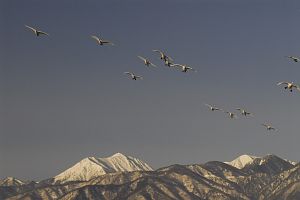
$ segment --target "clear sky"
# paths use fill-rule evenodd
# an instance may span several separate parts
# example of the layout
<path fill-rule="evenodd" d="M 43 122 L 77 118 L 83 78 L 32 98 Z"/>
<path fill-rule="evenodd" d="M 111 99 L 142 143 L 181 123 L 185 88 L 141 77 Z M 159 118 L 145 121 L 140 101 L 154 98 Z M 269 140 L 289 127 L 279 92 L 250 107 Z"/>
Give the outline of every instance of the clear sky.
<path fill-rule="evenodd" d="M 300 56 L 300 2 L 296 0 L 150 0 L 107 1 L 101 0 L 40 0 L 0 0 L 0 89 L 1 93 L 0 120 L 0 177 L 13 176 L 22 179 L 39 180 L 52 177 L 87 156 L 105 157 L 120 152 L 142 159 L 155 168 L 177 163 L 181 164 L 202 163 L 211 160 L 228 161 L 242 154 L 262 155 L 273 154 L 292 160 L 299 160 L 300 138 L 299 124 L 300 120 L 300 92 L 290 93 L 275 84 L 280 81 L 293 81 L 300 84 L 300 63 L 294 63 L 284 56 L 291 55 Z M 197 69 L 198 73 L 183 73 L 178 70 L 164 67 L 157 54 L 151 49 L 161 49 L 174 58 L 175 62 L 189 65 Z M 202 103 L 214 104 L 231 112 L 238 107 L 244 107 L 256 116 L 246 119 L 240 116 L 235 120 L 231 120 L 222 112 L 210 112 Z M 114 42 L 117 46 L 98 46 L 90 37 L 93 33 Z M 49 37 L 35 37 L 23 24 L 36 27 L 49 33 Z M 160 67 L 147 69 L 136 55 L 147 57 Z M 126 71 L 132 71 L 145 77 L 143 81 L 133 81 L 122 73 Z M 267 132 L 260 124 L 267 121 L 280 130 L 277 132 Z"/>

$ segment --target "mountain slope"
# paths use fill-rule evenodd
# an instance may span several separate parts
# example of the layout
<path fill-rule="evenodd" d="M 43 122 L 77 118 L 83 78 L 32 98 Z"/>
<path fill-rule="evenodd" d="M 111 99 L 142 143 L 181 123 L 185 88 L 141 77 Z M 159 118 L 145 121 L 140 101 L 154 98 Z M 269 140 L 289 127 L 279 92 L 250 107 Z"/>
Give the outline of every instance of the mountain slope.
<path fill-rule="evenodd" d="M 0 180 L 0 186 L 18 186 L 23 185 L 26 183 L 22 181 L 13 177 L 7 177 L 4 179 Z"/>
<path fill-rule="evenodd" d="M 233 160 L 229 162 L 225 162 L 225 163 L 237 168 L 240 169 L 244 168 L 246 165 L 252 163 L 254 159 L 258 158 L 258 157 L 250 155 L 242 155 Z"/>
<path fill-rule="evenodd" d="M 53 181 L 56 183 L 63 183 L 69 181 L 87 181 L 93 178 L 109 173 L 121 172 L 128 171 L 128 172 L 133 171 L 152 171 L 153 169 L 147 164 L 139 159 L 124 155 L 120 153 L 116 153 L 110 157 L 105 158 L 101 158 L 89 157 L 82 160 L 70 168 L 56 176 L 55 176 Z"/>
<path fill-rule="evenodd" d="M 250 163 L 246 165 L 245 166 L 245 167 L 241 169 L 246 173 L 261 173 L 276 174 L 282 172 L 282 171 L 290 169 L 294 167 L 294 165 L 289 162 L 274 155 L 268 155 L 266 156 L 261 158 L 257 158 L 255 159 Z"/>
<path fill-rule="evenodd" d="M 0 186 L 0 199 L 14 200 L 23 199 L 34 200 L 38 199 L 47 200 L 77 200 L 75 199 L 88 200 L 99 199 L 110 200 L 127 199 L 132 200 L 141 199 L 154 200 L 158 199 L 175 200 L 193 200 L 195 199 L 222 200 L 297 200 L 300 196 L 300 164 L 294 165 L 274 155 L 268 155 L 264 157 L 256 158 L 240 169 L 219 161 L 213 161 L 203 164 L 181 165 L 176 164 L 153 171 L 141 170 L 127 171 L 132 169 L 124 166 L 111 166 L 106 163 L 105 168 L 101 165 L 102 169 L 114 171 L 119 169 L 119 171 L 112 173 L 105 171 L 106 174 L 99 175 L 86 181 L 80 180 L 73 181 L 67 180 L 63 182 L 52 182 L 42 181 L 31 185 L 9 186 Z M 123 160 L 125 158 L 113 158 L 108 161 L 120 163 L 119 159 Z"/>

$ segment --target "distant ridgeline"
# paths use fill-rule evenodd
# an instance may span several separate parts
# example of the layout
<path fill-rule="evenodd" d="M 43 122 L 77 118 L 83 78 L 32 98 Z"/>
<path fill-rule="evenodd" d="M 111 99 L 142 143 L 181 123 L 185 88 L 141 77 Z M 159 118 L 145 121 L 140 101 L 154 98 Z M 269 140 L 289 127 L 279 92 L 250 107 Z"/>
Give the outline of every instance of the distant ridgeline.
<path fill-rule="evenodd" d="M 173 165 L 155 170 L 153 170 L 148 164 L 138 159 L 118 153 L 110 157 L 104 158 L 89 157 L 82 160 L 73 166 L 52 178 L 38 182 L 34 182 L 22 181 L 12 177 L 8 177 L 0 181 L 0 199 L 29 199 L 27 200 L 45 199 L 76 200 L 105 199 L 109 200 L 114 199 L 146 199 L 183 200 L 206 199 L 231 200 L 235 199 L 256 200 L 300 200 L 300 164 L 295 162 L 282 159 L 274 155 L 268 155 L 264 157 L 259 157 L 247 155 L 243 155 L 230 162 L 211 161 L 204 164 L 180 165 Z"/>

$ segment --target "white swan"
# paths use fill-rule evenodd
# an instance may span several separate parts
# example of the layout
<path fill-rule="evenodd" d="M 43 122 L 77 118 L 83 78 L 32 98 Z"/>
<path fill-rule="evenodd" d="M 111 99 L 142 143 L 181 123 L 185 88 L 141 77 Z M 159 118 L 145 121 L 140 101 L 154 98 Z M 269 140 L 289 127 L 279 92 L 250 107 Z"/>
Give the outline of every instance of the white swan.
<path fill-rule="evenodd" d="M 231 119 L 237 118 L 236 114 L 228 111 L 225 111 L 225 113 L 227 113 Z"/>
<path fill-rule="evenodd" d="M 248 112 L 244 109 L 240 108 L 236 108 L 236 110 L 240 111 L 242 115 L 247 116 L 247 115 L 252 116 L 253 116 L 253 114 L 249 112 Z"/>
<path fill-rule="evenodd" d="M 34 28 L 27 25 L 24 26 L 29 29 L 34 32 L 34 33 L 36 36 L 45 35 L 49 36 L 49 34 L 40 30 L 38 30 Z"/>
<path fill-rule="evenodd" d="M 280 82 L 276 84 L 279 85 L 287 85 L 283 88 L 288 89 L 290 90 L 291 93 L 293 90 L 293 88 L 295 88 L 299 91 L 300 91 L 300 87 L 292 82 Z"/>
<path fill-rule="evenodd" d="M 286 56 L 295 62 L 299 62 L 300 60 L 299 58 L 292 56 Z"/>
<path fill-rule="evenodd" d="M 130 75 L 132 80 L 143 79 L 143 77 L 141 76 L 135 75 L 134 73 L 130 72 L 124 72 L 124 74 L 126 74 Z"/>
<path fill-rule="evenodd" d="M 141 56 L 139 56 L 137 57 L 144 61 L 144 63 L 146 66 L 150 66 L 150 65 L 154 67 L 158 67 L 156 65 L 151 62 L 147 59 Z"/>
<path fill-rule="evenodd" d="M 270 131 L 271 130 L 277 131 L 276 130 L 278 129 L 276 129 L 270 125 L 266 124 L 260 124 L 265 127 L 266 127 L 266 129 Z"/>
<path fill-rule="evenodd" d="M 219 111 L 223 109 L 221 109 L 216 107 L 208 104 L 203 104 L 208 107 L 209 107 L 211 111 Z"/>
<path fill-rule="evenodd" d="M 164 60 L 165 61 L 169 60 L 172 61 L 173 61 L 173 59 L 165 54 L 165 53 L 160 50 L 152 50 L 155 52 L 159 52 L 160 54 L 160 59 Z"/>
<path fill-rule="evenodd" d="M 100 39 L 99 37 L 92 35 L 91 37 L 96 40 L 99 45 L 109 44 L 113 46 L 115 44 L 107 40 Z"/>
<path fill-rule="evenodd" d="M 184 72 L 188 72 L 188 70 L 190 70 L 196 72 L 198 72 L 196 70 L 191 67 L 187 66 L 188 65 L 177 64 L 173 64 L 170 66 L 174 67 L 172 66 L 181 68 L 181 71 Z"/>

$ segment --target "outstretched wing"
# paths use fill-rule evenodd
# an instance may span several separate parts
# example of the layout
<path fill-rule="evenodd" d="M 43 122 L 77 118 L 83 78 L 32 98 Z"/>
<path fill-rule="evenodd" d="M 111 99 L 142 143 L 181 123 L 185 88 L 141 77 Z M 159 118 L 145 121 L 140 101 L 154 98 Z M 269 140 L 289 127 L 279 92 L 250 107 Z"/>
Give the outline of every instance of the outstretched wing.
<path fill-rule="evenodd" d="M 110 41 L 106 40 L 102 40 L 102 43 L 105 44 L 109 44 L 113 46 L 116 45 Z"/>
<path fill-rule="evenodd" d="M 142 57 L 143 56 L 138 56 L 138 58 L 139 58 L 145 62 L 148 60 Z"/>
<path fill-rule="evenodd" d="M 207 103 L 204 104 L 204 105 L 211 108 L 214 107 L 209 104 L 205 104 Z"/>
<path fill-rule="evenodd" d="M 181 64 L 171 64 L 172 67 L 178 67 L 182 68 L 185 67 Z"/>
<path fill-rule="evenodd" d="M 135 75 L 135 77 L 142 80 L 144 78 L 141 76 Z"/>
<path fill-rule="evenodd" d="M 276 84 L 279 85 L 286 84 L 287 86 L 288 82 L 280 82 Z"/>
<path fill-rule="evenodd" d="M 151 51 L 158 52 L 161 54 L 163 54 L 163 52 L 159 50 L 153 50 Z"/>
<path fill-rule="evenodd" d="M 130 72 L 124 72 L 124 74 L 127 74 L 133 76 L 134 74 Z"/>
<path fill-rule="evenodd" d="M 150 65 L 154 66 L 152 67 L 158 67 L 156 65 L 151 62 L 150 61 Z"/>
<path fill-rule="evenodd" d="M 24 26 L 26 27 L 34 32 L 36 32 L 36 29 L 27 25 Z"/>
<path fill-rule="evenodd" d="M 99 42 L 100 39 L 96 36 L 92 35 L 91 38 L 92 38 Z"/>
<path fill-rule="evenodd" d="M 249 112 L 247 112 L 248 115 L 252 117 L 254 117 L 254 114 Z"/>
<path fill-rule="evenodd" d="M 39 34 L 41 34 L 49 36 L 49 34 L 45 32 L 41 31 L 38 31 Z"/>
<path fill-rule="evenodd" d="M 154 50 L 152 51 L 160 53 L 161 56 L 164 56 L 165 55 L 162 51 L 158 50 Z"/>

